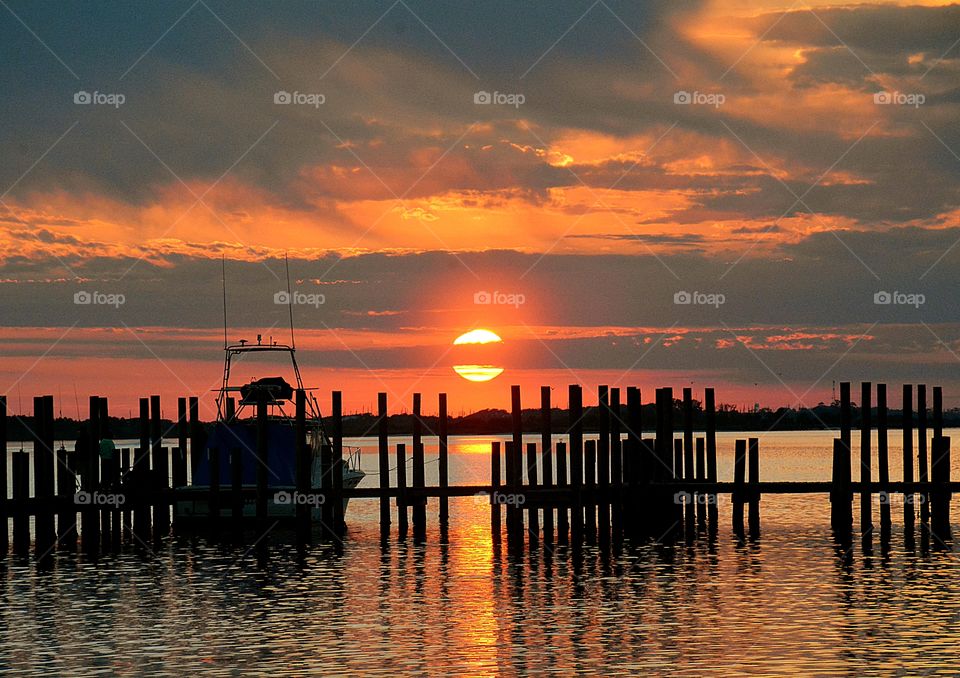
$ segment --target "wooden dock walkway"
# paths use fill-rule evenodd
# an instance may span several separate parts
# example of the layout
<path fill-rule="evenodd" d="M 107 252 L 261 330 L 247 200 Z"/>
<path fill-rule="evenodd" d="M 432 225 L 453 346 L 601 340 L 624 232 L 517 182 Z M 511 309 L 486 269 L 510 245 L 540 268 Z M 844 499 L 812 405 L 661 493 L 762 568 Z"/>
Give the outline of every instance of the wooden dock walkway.
<path fill-rule="evenodd" d="M 669 387 L 655 390 L 655 429 L 648 435 L 641 427 L 641 394 L 638 388 L 598 388 L 596 404 L 598 438 L 585 438 L 583 392 L 578 385 L 569 386 L 566 440 L 555 440 L 550 387 L 541 387 L 538 430 L 524 430 L 520 387 L 511 387 L 512 433 L 490 443 L 490 484 L 449 485 L 447 395 L 439 394 L 437 431 L 425 427 L 420 393 L 413 396 L 413 430 L 409 452 L 406 442 L 391 444 L 387 426 L 388 395 L 378 395 L 377 454 L 378 477 L 371 486 L 348 489 L 342 486 L 344 458 L 342 396 L 334 391 L 329 425 L 330 443 L 321 449 L 322 487 L 310 487 L 310 450 L 306 441 L 305 392 L 296 392 L 296 492 L 316 497 L 321 507 L 320 534 L 312 526 L 309 505 L 298 503 L 292 523 L 298 540 L 325 539 L 340 542 L 344 525 L 342 499 L 378 499 L 381 539 L 390 539 L 395 516 L 398 537 L 405 539 L 412 524 L 414 541 L 426 540 L 428 501 L 437 500 L 440 525 L 449 522 L 451 498 L 472 496 L 490 505 L 491 537 L 499 543 L 505 524 L 507 542 L 515 548 L 554 543 L 578 547 L 582 544 L 717 537 L 722 496 L 729 497 L 731 529 L 738 539 L 759 539 L 762 495 L 823 494 L 830 500 L 832 533 L 843 544 L 853 539 L 853 499 L 860 496 L 860 533 L 866 549 L 874 532 L 874 495 L 879 499 L 879 537 L 890 538 L 893 497 L 901 499 L 905 543 L 911 545 L 918 515 L 924 535 L 938 548 L 950 548 L 950 498 L 960 487 L 950 476 L 950 438 L 943 436 L 942 390 L 935 386 L 929 413 L 924 386 L 903 385 L 903 480 L 889 479 L 886 385 L 873 385 L 861 383 L 859 473 L 854 480 L 851 443 L 854 418 L 849 383 L 842 383 L 840 403 L 841 426 L 834 444 L 832 478 L 814 482 L 761 481 L 759 438 L 735 440 L 733 477 L 726 481 L 717 478 L 716 397 L 712 388 L 704 389 L 701 432 L 695 432 L 693 389 L 684 388 L 678 401 Z M 47 557 L 59 550 L 110 551 L 129 543 L 148 545 L 180 531 L 201 531 L 215 538 L 230 534 L 241 540 L 251 527 L 243 516 L 245 503 L 255 505 L 257 535 L 267 533 L 278 520 L 267 516 L 269 481 L 265 461 L 270 456 L 265 402 L 256 409 L 257 487 L 243 486 L 240 449 L 200 451 L 204 438 L 196 398 L 179 398 L 174 430 L 162 431 L 159 395 L 140 399 L 140 445 L 118 450 L 112 459 L 54 449 L 54 403 L 51 395 L 34 398 L 34 413 L 28 425 L 33 451 L 11 453 L 11 464 L 0 464 L 0 552 L 8 551 L 11 520 L 13 552 Z M 108 399 L 94 396 L 90 398 L 85 443 L 94 452 L 107 432 Z M 188 495 L 213 507 L 208 517 L 179 522 L 170 507 Z M 183 490 L 202 453 L 207 455 L 214 479 L 208 491 Z M 439 483 L 433 487 L 425 483 L 424 435 L 437 436 Z M 9 414 L 5 397 L 0 396 L 0 441 L 6 450 Z M 232 483 L 220 485 L 219 465 L 230 465 Z M 674 413 L 680 412 L 681 431 L 674 432 Z M 175 433 L 176 447 L 162 446 Z M 539 433 L 539 444 L 522 437 Z"/>

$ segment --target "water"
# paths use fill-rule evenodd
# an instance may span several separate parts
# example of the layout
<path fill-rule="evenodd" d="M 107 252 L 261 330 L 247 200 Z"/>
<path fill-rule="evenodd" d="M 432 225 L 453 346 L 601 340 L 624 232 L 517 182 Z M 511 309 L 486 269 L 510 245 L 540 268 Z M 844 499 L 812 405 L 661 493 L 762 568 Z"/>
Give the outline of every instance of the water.
<path fill-rule="evenodd" d="M 273 544 L 263 552 L 186 538 L 170 540 L 155 551 L 131 550 L 94 561 L 77 555 L 61 556 L 44 572 L 31 559 L 6 558 L 0 580 L 0 671 L 17 675 L 181 675 L 446 673 L 464 675 L 551 673 L 719 675 L 739 674 L 876 675 L 960 672 L 960 559 L 954 552 L 904 551 L 900 506 L 893 507 L 894 531 L 888 552 L 875 541 L 873 555 L 864 554 L 858 541 L 849 554 L 838 552 L 829 532 L 829 505 L 823 495 L 767 496 L 762 503 L 762 533 L 758 542 L 739 546 L 731 536 L 729 506 L 721 504 L 719 538 L 712 546 L 705 538 L 689 546 L 628 546 L 611 554 L 587 547 L 579 557 L 560 547 L 529 552 L 516 560 L 491 545 L 488 507 L 472 497 L 451 499 L 448 544 L 441 543 L 434 502 L 428 512 L 428 544 L 379 544 L 377 501 L 352 500 L 347 515 L 349 530 L 341 550 L 317 544 L 300 556 L 293 547 Z M 768 480 L 828 480 L 833 433 L 766 433 L 761 438 L 761 478 Z M 490 437 L 464 437 L 451 439 L 451 483 L 488 483 Z M 719 475 L 730 479 L 734 434 L 719 434 Z M 891 478 L 900 478 L 899 431 L 891 434 Z M 361 441 L 364 469 L 376 470 L 375 440 Z M 428 483 L 437 465 L 429 464 Z"/>

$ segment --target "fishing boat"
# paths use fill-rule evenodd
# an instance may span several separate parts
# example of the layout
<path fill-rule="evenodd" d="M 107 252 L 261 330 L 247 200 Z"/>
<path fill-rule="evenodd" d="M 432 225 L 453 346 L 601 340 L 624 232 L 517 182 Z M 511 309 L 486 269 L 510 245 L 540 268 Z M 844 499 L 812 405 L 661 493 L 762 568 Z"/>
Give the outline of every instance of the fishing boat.
<path fill-rule="evenodd" d="M 210 450 L 217 449 L 219 487 L 230 488 L 234 485 L 233 457 L 239 451 L 242 488 L 256 489 L 258 469 L 262 466 L 258 452 L 258 410 L 265 405 L 268 484 L 267 516 L 276 519 L 295 518 L 298 505 L 308 504 L 313 522 L 320 523 L 324 498 L 321 488 L 331 485 L 323 479 L 325 471 L 321 450 L 333 444 L 325 429 L 319 406 L 311 388 L 305 388 L 297 361 L 292 309 L 290 309 L 290 344 L 281 344 L 270 338 L 265 342 L 260 334 L 255 343 L 245 340 L 228 345 L 226 323 L 226 286 L 224 282 L 224 366 L 221 387 L 216 389 L 217 419 L 208 432 L 207 440 L 194 466 L 191 484 L 180 489 L 175 507 L 176 517 L 182 522 L 210 517 L 208 498 L 212 475 Z M 235 363 L 258 356 L 285 355 L 289 358 L 293 384 L 282 376 L 254 378 L 240 386 L 232 383 Z M 298 492 L 296 486 L 296 394 L 302 390 L 305 395 L 306 444 L 310 457 L 310 492 Z M 344 446 L 340 468 L 343 489 L 356 488 L 365 476 L 360 467 L 360 447 Z M 251 497 L 244 500 L 243 519 L 256 518 L 256 501 Z M 219 507 L 222 517 L 231 517 L 233 506 L 225 498 Z M 347 513 L 348 499 L 343 498 L 343 515 Z"/>
<path fill-rule="evenodd" d="M 322 447 L 333 444 L 325 431 L 319 406 L 310 389 L 304 388 L 294 347 L 270 340 L 265 344 L 259 335 L 255 344 L 245 340 L 226 346 L 223 381 L 217 395 L 218 417 L 209 431 L 205 448 L 194 470 L 192 483 L 182 489 L 176 504 L 176 516 L 182 520 L 208 518 L 210 509 L 206 496 L 211 482 L 211 449 L 218 449 L 220 488 L 231 488 L 233 483 L 232 461 L 236 450 L 240 453 L 243 488 L 256 488 L 259 465 L 256 412 L 262 401 L 267 407 L 268 518 L 294 518 L 297 504 L 310 505 L 313 521 L 321 521 L 323 495 L 319 491 L 323 484 Z M 234 362 L 255 353 L 288 354 L 296 387 L 281 376 L 262 377 L 238 386 L 231 384 L 231 372 Z M 296 458 L 295 398 L 297 389 L 306 392 L 306 433 L 311 462 L 311 492 L 304 496 L 297 492 L 295 480 Z M 356 488 L 366 474 L 359 468 L 360 448 L 343 446 L 342 487 Z M 255 501 L 250 497 L 244 502 L 243 518 L 255 519 Z M 223 518 L 232 515 L 232 506 L 224 499 L 220 508 Z M 343 498 L 344 515 L 349 501 Z"/>

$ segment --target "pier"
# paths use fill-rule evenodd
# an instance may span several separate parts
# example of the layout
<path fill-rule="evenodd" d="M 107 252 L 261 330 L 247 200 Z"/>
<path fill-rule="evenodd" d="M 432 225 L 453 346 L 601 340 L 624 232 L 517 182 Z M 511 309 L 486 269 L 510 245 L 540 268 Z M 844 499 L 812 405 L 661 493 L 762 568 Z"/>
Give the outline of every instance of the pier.
<path fill-rule="evenodd" d="M 378 500 L 381 539 L 427 539 L 427 503 L 436 500 L 441 527 L 450 520 L 451 498 L 474 496 L 490 506 L 491 538 L 516 550 L 554 544 L 576 548 L 586 544 L 712 539 L 728 529 L 735 540 L 759 540 L 764 495 L 817 494 L 830 502 L 830 526 L 840 545 L 853 543 L 855 498 L 860 497 L 859 530 L 864 550 L 871 548 L 874 534 L 888 543 L 894 518 L 890 498 L 902 496 L 904 545 L 912 548 L 918 515 L 922 542 L 935 548 L 950 548 L 950 500 L 960 486 L 950 478 L 950 438 L 943 435 L 942 390 L 932 388 L 932 408 L 928 413 L 926 385 L 903 385 L 903 479 L 889 478 L 887 385 L 862 383 L 856 418 L 848 382 L 840 388 L 840 429 L 834 442 L 832 477 L 813 482 L 773 482 L 760 479 L 761 444 L 756 436 L 735 440 L 732 478 L 718 478 L 716 395 L 711 387 L 702 392 L 702 432 L 694 429 L 694 392 L 685 387 L 677 400 L 671 387 L 655 390 L 653 428 L 644 431 L 640 389 L 599 387 L 594 405 L 585 409 L 582 387 L 568 387 L 568 420 L 564 429 L 556 432 L 549 386 L 540 388 L 537 419 L 525 418 L 520 386 L 510 387 L 512 432 L 490 443 L 489 484 L 449 485 L 448 398 L 439 393 L 435 431 L 426 425 L 421 394 L 414 394 L 412 443 L 394 442 L 388 430 L 388 394 L 379 394 L 376 424 L 378 478 L 368 478 L 367 487 L 343 488 L 344 440 L 341 392 L 332 393 L 332 411 L 326 419 L 330 442 L 321 449 L 322 486 L 310 487 L 311 452 L 306 439 L 306 392 L 295 392 L 296 493 L 320 506 L 321 520 L 311 519 L 310 503 L 297 501 L 291 520 L 267 516 L 269 447 L 266 402 L 256 408 L 256 486 L 244 486 L 240 449 L 207 449 L 196 398 L 179 398 L 172 430 L 163 430 L 159 395 L 140 399 L 139 446 L 120 449 L 108 460 L 97 453 L 101 439 L 107 437 L 108 399 L 92 395 L 85 427 L 87 455 L 54 447 L 54 397 L 35 397 L 32 417 L 19 422 L 29 431 L 32 450 L 14 452 L 0 467 L 0 550 L 7 552 L 11 520 L 13 552 L 45 558 L 63 549 L 97 553 L 120 549 L 125 544 L 151 544 L 182 531 L 223 539 L 250 540 L 251 526 L 244 518 L 244 505 L 255 505 L 255 540 L 281 522 L 290 523 L 297 540 L 343 542 L 345 525 L 342 500 Z M 199 462 L 204 453 L 212 470 L 209 490 L 189 494 L 212 508 L 204 518 L 177 519 L 171 507 L 185 496 L 184 486 Z M 424 436 L 437 436 L 439 483 L 426 485 Z M 6 449 L 10 417 L 5 396 L 0 398 L 0 440 Z M 852 429 L 856 420 L 860 427 L 859 474 L 853 474 Z M 584 422 L 589 409 L 598 437 L 585 437 Z M 232 483 L 220 483 L 220 464 L 231 466 Z M 538 434 L 539 442 L 524 441 L 524 435 Z M 879 515 L 874 515 L 873 496 L 879 497 Z M 679 411 L 680 429 L 675 430 L 674 415 Z M 175 437 L 174 448 L 162 444 Z"/>

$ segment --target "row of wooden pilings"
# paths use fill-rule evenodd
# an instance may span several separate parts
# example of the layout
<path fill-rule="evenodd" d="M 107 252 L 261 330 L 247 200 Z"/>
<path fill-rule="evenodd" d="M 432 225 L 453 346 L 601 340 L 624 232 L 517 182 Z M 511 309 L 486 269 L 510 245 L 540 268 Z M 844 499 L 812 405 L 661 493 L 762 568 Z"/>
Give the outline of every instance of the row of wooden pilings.
<path fill-rule="evenodd" d="M 950 451 L 950 438 L 943 435 L 942 387 L 933 387 L 932 420 L 928 422 L 927 387 L 922 384 L 916 386 L 916 401 L 912 384 L 902 386 L 902 483 L 896 488 L 889 475 L 887 391 L 885 384 L 876 384 L 876 407 L 872 406 L 874 391 L 871 382 L 861 382 L 860 399 L 859 484 L 855 486 L 852 475 L 851 431 L 852 427 L 851 384 L 845 381 L 840 386 L 841 428 L 839 437 L 834 441 L 831 501 L 831 521 L 833 529 L 841 540 L 848 540 L 852 534 L 854 492 L 860 492 L 860 532 L 865 543 L 870 542 L 875 528 L 872 497 L 874 493 L 879 495 L 880 538 L 888 540 L 892 525 L 891 511 L 895 489 L 901 490 L 904 537 L 908 547 L 912 545 L 918 512 L 924 536 L 933 538 L 935 546 L 945 547 L 951 538 L 950 505 L 952 494 Z M 876 455 L 877 481 L 873 480 L 873 441 L 874 427 L 876 435 Z"/>
<path fill-rule="evenodd" d="M 855 493 L 861 493 L 861 531 L 866 535 L 873 530 L 871 496 L 879 493 L 881 530 L 891 527 L 891 495 L 904 495 L 904 529 L 913 530 L 917 505 L 923 526 L 929 523 L 940 544 L 949 539 L 950 470 L 949 439 L 943 436 L 942 390 L 933 388 L 931 457 L 928 448 L 926 388 L 918 385 L 916 416 L 913 409 L 913 386 L 904 386 L 904 482 L 890 482 L 888 468 L 886 387 L 878 384 L 875 423 L 871 384 L 862 385 L 860 409 L 861 443 L 860 482 L 852 479 L 850 384 L 841 384 L 841 432 L 834 449 L 833 478 L 828 482 L 760 482 L 759 439 L 736 440 L 732 483 L 717 478 L 716 404 L 713 388 L 704 389 L 702 436 L 694 433 L 695 408 L 691 388 L 684 388 L 680 405 L 682 436 L 675 438 L 673 388 L 656 389 L 654 437 L 643 437 L 640 389 L 627 387 L 623 404 L 620 389 L 599 386 L 593 415 L 599 432 L 596 439 L 584 432 L 583 389 L 577 385 L 569 386 L 566 440 L 554 440 L 550 387 L 540 388 L 539 442 L 525 442 L 520 387 L 511 388 L 512 434 L 508 440 L 491 443 L 490 484 L 449 486 L 447 395 L 439 394 L 437 431 L 427 429 L 420 394 L 414 394 L 410 459 L 404 442 L 395 445 L 395 465 L 392 469 L 386 393 L 378 397 L 378 481 L 375 487 L 344 489 L 343 482 L 342 394 L 333 391 L 328 444 L 321 447 L 321 487 L 311 486 L 312 453 L 306 442 L 305 392 L 296 392 L 296 492 L 323 498 L 320 535 L 338 542 L 344 528 L 342 499 L 379 498 L 381 535 L 388 539 L 396 500 L 398 534 L 405 539 L 412 521 L 415 541 L 426 539 L 427 498 L 437 498 L 441 528 L 448 524 L 450 497 L 477 495 L 490 505 L 492 538 L 500 540 L 504 509 L 508 540 L 581 544 L 627 537 L 667 541 L 679 535 L 717 534 L 719 497 L 730 496 L 733 532 L 739 538 L 760 536 L 760 494 L 830 493 L 834 532 L 850 536 Z M 196 398 L 178 400 L 178 418 L 169 431 L 162 430 L 159 395 L 140 399 L 140 447 L 120 450 L 108 460 L 95 452 L 100 440 L 109 437 L 107 399 L 93 396 L 83 438 L 89 453 L 81 455 L 54 449 L 52 396 L 36 397 L 32 430 L 34 493 L 30 496 L 30 453 L 12 453 L 12 497 L 7 497 L 7 463 L 0 464 L 0 520 L 0 547 L 7 549 L 7 519 L 13 517 L 14 550 L 30 550 L 30 516 L 34 516 L 35 552 L 48 555 L 55 547 L 76 548 L 78 525 L 85 551 L 116 547 L 125 537 L 144 544 L 170 534 L 170 506 L 185 494 L 176 488 L 185 485 L 201 456 L 186 451 L 207 449 Z M 238 448 L 207 450 L 212 478 L 208 492 L 190 495 L 212 507 L 199 526 L 218 536 L 227 523 L 241 540 L 245 534 L 244 504 L 254 503 L 258 539 L 275 525 L 267 516 L 268 474 L 267 406 L 261 402 L 256 409 L 256 488 L 243 486 L 243 456 Z M 438 437 L 438 485 L 426 486 L 424 435 Z M 312 538 L 310 503 L 296 503 L 296 532 L 303 541 Z M 7 447 L 7 400 L 0 396 L 0 443 Z M 232 482 L 225 487 L 219 482 L 221 457 L 232 467 Z M 872 480 L 872 431 L 877 430 L 877 481 Z M 161 441 L 175 432 L 179 445 L 166 449 Z M 233 417 L 233 401 L 227 401 L 227 418 Z M 914 429 L 919 439 L 914 456 Z"/>
<path fill-rule="evenodd" d="M 597 438 L 584 436 L 583 388 L 572 384 L 568 391 L 569 422 L 565 441 L 555 441 L 551 421 L 551 388 L 540 388 L 540 441 L 524 443 L 520 386 L 511 387 L 513 430 L 511 440 L 491 445 L 491 531 L 495 539 L 500 539 L 504 510 L 508 543 L 519 546 L 526 536 L 528 544 L 583 544 L 616 542 L 624 537 L 669 541 L 683 534 L 689 539 L 702 532 L 716 537 L 719 517 L 715 392 L 705 388 L 703 405 L 704 435 L 695 435 L 692 388 L 683 388 L 681 408 L 682 437 L 674 438 L 674 400 L 672 387 L 656 389 L 654 438 L 643 438 L 640 388 L 628 387 L 622 404 L 620 388 L 598 387 L 596 412 Z M 734 479 L 730 489 L 733 532 L 739 538 L 757 538 L 760 530 L 759 440 L 752 438 L 735 441 Z M 747 507 L 747 530 L 744 525 L 744 512 Z"/>
<path fill-rule="evenodd" d="M 112 456 L 100 452 L 101 440 L 110 439 L 108 399 L 96 396 L 89 397 L 89 417 L 78 432 L 75 451 L 55 447 L 53 396 L 35 396 L 32 423 L 27 428 L 32 450 L 12 452 L 8 480 L 7 449 L 9 420 L 6 396 L 0 396 L 0 448 L 4 451 L 0 472 L 0 553 L 9 550 L 8 520 L 13 520 L 13 548 L 18 554 L 28 552 L 32 542 L 38 556 L 48 556 L 57 548 L 76 549 L 81 533 L 84 551 L 93 552 L 118 546 L 124 537 L 147 543 L 153 534 L 158 538 L 170 532 L 170 503 L 169 484 L 156 479 L 172 477 L 173 486 L 187 484 L 187 440 L 198 441 L 201 436 L 197 398 L 179 398 L 176 431 L 179 445 L 172 448 L 162 446 L 162 439 L 175 432 L 162 429 L 159 395 L 140 399 L 140 447 L 115 449 Z M 131 482 L 121 492 L 119 479 L 125 474 Z M 34 516 L 32 540 L 30 529 L 30 516 Z M 8 485 L 12 487 L 12 496 L 8 496 Z"/>

